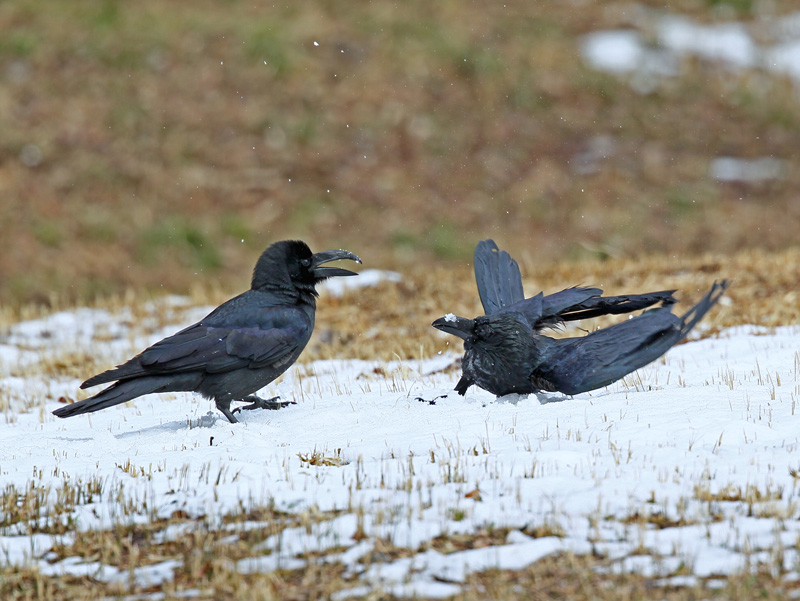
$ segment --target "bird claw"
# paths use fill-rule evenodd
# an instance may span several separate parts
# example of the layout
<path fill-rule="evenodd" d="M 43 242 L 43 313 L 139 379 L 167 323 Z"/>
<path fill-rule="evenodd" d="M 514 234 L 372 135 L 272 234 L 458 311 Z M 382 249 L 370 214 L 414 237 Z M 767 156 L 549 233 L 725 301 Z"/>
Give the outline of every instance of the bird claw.
<path fill-rule="evenodd" d="M 436 401 L 439 399 L 444 399 L 448 398 L 448 394 L 442 394 L 429 399 L 427 399 L 421 396 L 414 397 L 418 402 L 425 403 L 432 406 L 436 405 Z"/>
<path fill-rule="evenodd" d="M 279 401 L 280 396 L 276 396 L 269 399 L 263 399 L 255 395 L 251 395 L 240 400 L 249 402 L 251 404 L 235 408 L 232 412 L 234 414 L 243 410 L 265 409 L 268 410 L 277 410 L 296 403 L 295 401 Z"/>

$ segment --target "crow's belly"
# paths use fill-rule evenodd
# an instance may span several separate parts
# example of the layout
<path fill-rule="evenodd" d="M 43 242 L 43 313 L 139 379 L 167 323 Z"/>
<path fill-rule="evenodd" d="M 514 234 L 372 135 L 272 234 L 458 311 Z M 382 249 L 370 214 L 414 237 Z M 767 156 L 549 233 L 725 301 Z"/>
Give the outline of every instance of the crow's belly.
<path fill-rule="evenodd" d="M 220 401 L 236 401 L 256 392 L 270 383 L 283 373 L 293 362 L 287 362 L 285 366 L 256 369 L 243 368 L 220 374 L 207 374 L 197 391 L 206 397 Z"/>
<path fill-rule="evenodd" d="M 530 367 L 520 362 L 516 363 L 494 357 L 485 353 L 478 353 L 472 352 L 465 355 L 462 367 L 464 375 L 480 387 L 496 395 L 501 396 L 512 393 L 525 394 L 539 391 L 530 378 Z"/>

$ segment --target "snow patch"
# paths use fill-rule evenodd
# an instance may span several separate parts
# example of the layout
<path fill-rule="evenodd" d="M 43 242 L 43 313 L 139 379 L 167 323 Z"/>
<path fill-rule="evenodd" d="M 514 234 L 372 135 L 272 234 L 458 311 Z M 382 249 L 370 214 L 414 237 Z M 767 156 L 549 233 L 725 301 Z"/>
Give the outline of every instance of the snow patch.
<path fill-rule="evenodd" d="M 765 180 L 781 179 L 786 171 L 786 161 L 767 157 L 750 160 L 727 157 L 719 157 L 711 160 L 710 171 L 711 177 L 722 182 L 757 182 Z"/>
<path fill-rule="evenodd" d="M 373 269 L 368 269 L 361 272 L 356 276 L 338 278 L 326 280 L 318 286 L 319 291 L 335 297 L 340 297 L 349 291 L 367 287 L 373 287 L 384 281 L 398 283 L 402 281 L 402 277 L 398 272 Z"/>
<path fill-rule="evenodd" d="M 696 57 L 702 60 L 718 64 L 730 70 L 762 69 L 792 78 L 800 86 L 800 12 L 775 20 L 761 32 L 762 36 L 772 32 L 773 42 L 757 43 L 746 25 L 737 21 L 703 26 L 684 16 L 650 13 L 644 21 L 644 30 L 650 30 L 648 35 L 635 29 L 604 30 L 588 34 L 581 40 L 581 51 L 585 61 L 593 68 L 620 76 L 632 76 L 631 85 L 641 93 L 650 93 L 659 84 L 654 78 L 679 75 L 681 61 L 688 57 Z"/>

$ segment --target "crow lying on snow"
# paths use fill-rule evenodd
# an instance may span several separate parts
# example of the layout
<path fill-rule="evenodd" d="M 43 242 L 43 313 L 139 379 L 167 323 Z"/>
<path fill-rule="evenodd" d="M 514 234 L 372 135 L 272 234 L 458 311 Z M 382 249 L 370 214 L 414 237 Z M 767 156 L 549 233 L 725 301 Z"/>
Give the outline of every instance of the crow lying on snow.
<path fill-rule="evenodd" d="M 676 302 L 670 291 L 633 295 L 603 297 L 600 288 L 571 288 L 544 297 L 542 293 L 528 299 L 524 298 L 520 272 L 517 263 L 490 239 L 477 244 L 474 261 L 477 286 L 486 315 L 470 319 L 450 314 L 433 322 L 433 327 L 464 339 L 465 352 L 462 362 L 462 376 L 455 388 L 461 396 L 473 384 L 499 396 L 511 393 L 559 392 L 571 395 L 603 387 L 658 358 L 684 337 L 719 299 L 728 285 L 726 281 L 714 285 L 704 298 L 681 317 L 674 315 L 668 306 Z M 543 328 L 557 326 L 564 322 L 602 315 L 626 313 L 649 307 L 660 302 L 662 306 L 642 313 L 623 322 L 581 337 L 554 339 L 539 333 Z"/>
<path fill-rule="evenodd" d="M 313 254 L 303 241 L 282 241 L 271 245 L 260 256 L 253 273 L 251 289 L 222 304 L 199 322 L 156 343 L 122 365 L 90 378 L 80 388 L 116 382 L 93 397 L 55 410 L 54 415 L 62 418 L 100 410 L 151 393 L 192 391 L 214 400 L 217 408 L 233 423 L 238 422 L 229 408 L 232 401 L 251 403 L 241 409 L 278 409 L 284 405 L 275 398 L 266 400 L 252 394 L 279 376 L 294 363 L 308 342 L 314 328 L 317 291 L 315 285 L 329 277 L 358 275 L 348 270 L 320 265 L 336 260 L 347 259 L 362 263 L 358 256 L 346 250 L 332 250 Z"/>

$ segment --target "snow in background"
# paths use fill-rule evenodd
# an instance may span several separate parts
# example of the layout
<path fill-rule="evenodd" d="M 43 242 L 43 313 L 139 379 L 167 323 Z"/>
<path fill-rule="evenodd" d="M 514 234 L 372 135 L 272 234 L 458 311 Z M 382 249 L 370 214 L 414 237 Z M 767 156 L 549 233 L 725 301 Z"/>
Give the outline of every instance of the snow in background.
<path fill-rule="evenodd" d="M 762 25 L 761 36 L 771 38 L 772 43 L 757 43 L 747 25 L 738 21 L 706 25 L 696 23 L 688 17 L 676 15 L 642 14 L 641 28 L 599 31 L 583 36 L 582 53 L 588 64 L 594 68 L 617 74 L 638 74 L 642 76 L 633 85 L 644 84 L 648 75 L 674 76 L 680 73 L 682 59 L 694 57 L 715 63 L 733 72 L 755 68 L 759 68 L 792 78 L 800 85 L 800 12 Z M 645 85 L 640 91 L 648 91 Z"/>
<path fill-rule="evenodd" d="M 800 12 L 781 18 L 760 20 L 749 24 L 734 21 L 707 25 L 696 23 L 689 17 L 661 13 L 640 7 L 632 9 L 631 21 L 637 25 L 629 29 L 595 31 L 583 37 L 580 50 L 586 63 L 593 68 L 626 78 L 633 89 L 643 94 L 655 92 L 663 79 L 680 75 L 687 60 L 694 58 L 715 65 L 732 76 L 754 70 L 790 78 L 800 89 Z M 749 159 L 722 156 L 710 159 L 709 174 L 713 179 L 723 182 L 757 182 L 784 178 L 789 160 L 772 157 Z"/>
<path fill-rule="evenodd" d="M 320 293 L 340 297 L 349 291 L 364 287 L 371 287 L 385 281 L 397 283 L 401 281 L 401 275 L 396 272 L 386 270 L 370 269 L 365 269 L 358 273 L 357 277 L 340 277 L 324 281 L 318 287 Z"/>

